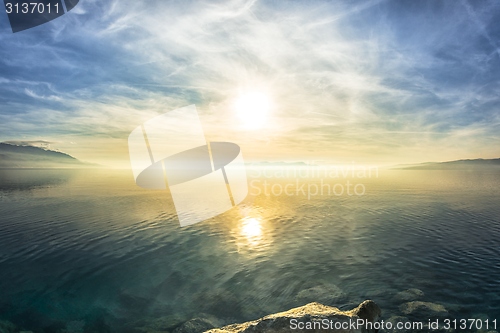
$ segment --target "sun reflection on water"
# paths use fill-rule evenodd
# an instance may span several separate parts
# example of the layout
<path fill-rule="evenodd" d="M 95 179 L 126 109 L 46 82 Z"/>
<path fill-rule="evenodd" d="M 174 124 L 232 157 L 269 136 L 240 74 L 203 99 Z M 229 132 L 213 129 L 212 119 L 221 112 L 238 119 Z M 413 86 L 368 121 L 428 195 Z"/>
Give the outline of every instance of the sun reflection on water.
<path fill-rule="evenodd" d="M 255 218 L 247 218 L 243 220 L 242 221 L 241 234 L 246 237 L 249 241 L 255 241 L 259 239 L 262 235 L 262 229 L 261 224 L 259 220 Z"/>
<path fill-rule="evenodd" d="M 261 256 L 268 251 L 273 239 L 273 231 L 270 227 L 269 222 L 263 215 L 262 212 L 255 208 L 251 209 L 249 208 L 244 210 L 240 210 L 238 215 L 233 221 L 231 232 L 237 248 L 237 252 L 246 256 Z"/>

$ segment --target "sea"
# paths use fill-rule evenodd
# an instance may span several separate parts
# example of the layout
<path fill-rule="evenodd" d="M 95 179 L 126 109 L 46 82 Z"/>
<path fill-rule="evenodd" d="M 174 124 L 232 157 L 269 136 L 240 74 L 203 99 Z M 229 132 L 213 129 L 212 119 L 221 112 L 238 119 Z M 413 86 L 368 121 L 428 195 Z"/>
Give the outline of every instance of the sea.
<path fill-rule="evenodd" d="M 256 168 L 248 171 L 249 195 L 243 202 L 217 217 L 181 228 L 169 190 L 144 190 L 136 185 L 130 170 L 98 169 L 0 169 L 0 332 L 30 331 L 35 333 L 132 332 L 170 332 L 192 318 L 208 318 L 219 325 L 247 321 L 316 301 L 345 311 L 370 298 L 382 309 L 382 320 L 408 319 L 413 321 L 477 319 L 481 321 L 483 332 L 497 330 L 500 323 L 500 168 L 484 168 L 473 170 L 404 170 L 378 169 L 374 172 L 279 172 L 275 169 L 266 172 Z M 464 331 L 482 331 L 476 326 Z"/>

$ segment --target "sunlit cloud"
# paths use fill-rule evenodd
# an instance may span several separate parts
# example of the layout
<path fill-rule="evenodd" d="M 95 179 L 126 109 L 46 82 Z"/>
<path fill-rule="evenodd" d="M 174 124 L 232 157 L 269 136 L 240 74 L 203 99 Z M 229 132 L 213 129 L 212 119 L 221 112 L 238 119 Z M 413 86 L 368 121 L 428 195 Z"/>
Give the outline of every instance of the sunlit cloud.
<path fill-rule="evenodd" d="M 437 3 L 432 1 L 406 4 L 391 1 L 282 3 L 259 1 L 232 1 L 224 3 L 196 2 L 182 3 L 115 1 L 108 2 L 86 1 L 78 5 L 78 11 L 35 29 L 18 34 L 9 34 L 5 24 L 1 25 L 0 75 L 0 140 L 18 140 L 19 136 L 58 142 L 58 148 L 89 161 L 113 165 L 127 165 L 126 137 L 133 128 L 155 115 L 190 104 L 197 104 L 207 139 L 239 142 L 247 160 L 320 160 L 343 163 L 352 161 L 383 164 L 480 157 L 497 157 L 499 122 L 500 56 L 498 52 L 496 23 L 500 18 L 500 8 L 496 2 L 468 3 Z M 273 101 L 264 126 L 251 129 L 243 123 L 234 108 L 234 102 L 244 92 L 258 91 Z"/>

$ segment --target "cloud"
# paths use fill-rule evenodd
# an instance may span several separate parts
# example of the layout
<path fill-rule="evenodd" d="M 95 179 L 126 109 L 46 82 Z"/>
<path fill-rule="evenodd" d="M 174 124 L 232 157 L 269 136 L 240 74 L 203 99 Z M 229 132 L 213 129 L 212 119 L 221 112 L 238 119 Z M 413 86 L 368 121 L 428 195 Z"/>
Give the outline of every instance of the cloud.
<path fill-rule="evenodd" d="M 29 89 L 25 89 L 25 91 L 26 95 L 27 95 L 34 98 L 39 99 L 55 101 L 61 101 L 62 99 L 60 97 L 53 95 L 46 96 L 37 94 L 33 91 Z"/>
<path fill-rule="evenodd" d="M 22 141 L 5 141 L 1 143 L 4 143 L 19 146 L 28 146 L 39 147 L 47 149 L 50 149 L 50 145 L 54 143 L 49 141 L 43 140 L 30 140 L 24 141 L 20 140 Z"/>
<path fill-rule="evenodd" d="M 316 159 L 354 159 L 375 161 L 416 162 L 440 157 L 444 148 L 454 152 L 454 158 L 473 157 L 485 142 L 497 138 L 500 77 L 500 60 L 495 42 L 500 34 L 496 28 L 500 13 L 499 6 L 492 2 L 454 4 L 429 1 L 407 4 L 389 1 L 349 2 L 296 2 L 284 4 L 264 1 L 192 2 L 179 3 L 161 2 L 86 1 L 79 4 L 79 15 L 68 15 L 27 33 L 2 38 L 3 48 L 0 52 L 0 63 L 5 69 L 0 80 L 0 100 L 1 138 L 6 139 L 19 135 L 38 136 L 42 131 L 59 142 L 80 142 L 71 153 L 78 156 L 78 151 L 104 156 L 107 152 L 111 159 L 126 160 L 127 156 L 116 156 L 115 151 L 126 151 L 126 137 L 135 126 L 160 113 L 193 103 L 198 106 L 209 140 L 224 139 L 239 143 L 249 155 L 248 160 L 273 157 L 278 151 L 294 160 L 317 154 Z M 232 110 L 234 99 L 246 90 L 259 90 L 269 95 L 274 105 L 268 126 L 258 132 L 246 132 Z M 498 153 L 492 148 L 483 148 L 480 152 L 489 158 Z M 108 138 L 111 145 L 96 145 Z"/>

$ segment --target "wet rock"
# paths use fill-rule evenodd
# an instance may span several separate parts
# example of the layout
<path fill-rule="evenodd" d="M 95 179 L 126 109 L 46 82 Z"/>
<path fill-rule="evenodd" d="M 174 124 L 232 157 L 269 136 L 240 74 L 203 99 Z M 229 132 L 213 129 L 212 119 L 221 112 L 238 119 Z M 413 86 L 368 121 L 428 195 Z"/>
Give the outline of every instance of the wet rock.
<path fill-rule="evenodd" d="M 371 299 L 373 298 L 386 297 L 387 293 L 387 290 L 383 289 L 373 289 L 369 290 L 366 290 L 364 294 L 366 298 Z"/>
<path fill-rule="evenodd" d="M 401 312 L 406 315 L 410 315 L 423 321 L 430 319 L 446 317 L 448 313 L 447 309 L 443 305 L 435 303 L 418 301 L 411 301 L 403 304 L 399 307 Z"/>
<path fill-rule="evenodd" d="M 65 333 L 82 333 L 84 332 L 84 328 L 86 324 L 87 323 L 83 320 L 80 320 L 76 321 L 71 321 L 66 324 L 66 328 L 61 332 Z"/>
<path fill-rule="evenodd" d="M 342 311 L 337 308 L 328 306 L 315 302 L 283 312 L 278 313 L 266 316 L 260 319 L 240 324 L 235 324 L 207 331 L 207 333 L 270 333 L 274 332 L 278 333 L 313 332 L 361 333 L 366 333 L 377 332 L 375 330 L 360 326 L 335 329 L 327 329 L 319 326 L 326 321 L 330 327 L 335 327 L 335 323 L 355 323 L 360 319 L 372 323 L 377 322 L 381 314 L 381 310 L 373 301 L 367 300 L 362 303 L 357 307 L 349 311 Z M 295 327 L 293 323 L 299 323 L 312 325 L 316 322 L 318 325 L 308 330 L 306 325 L 303 329 Z"/>
<path fill-rule="evenodd" d="M 441 327 L 429 329 L 427 321 L 411 321 L 408 317 L 400 316 L 391 316 L 389 319 L 385 320 L 384 327 L 385 328 L 378 333 L 430 333 L 428 332 L 437 333 L 451 333 L 456 332 L 452 329 L 444 329 L 443 324 Z M 389 322 L 392 326 L 388 326 Z"/>
<path fill-rule="evenodd" d="M 416 301 L 422 299 L 424 296 L 424 292 L 419 289 L 413 288 L 400 292 L 395 295 L 394 300 L 399 303 L 407 302 L 412 301 Z"/>
<path fill-rule="evenodd" d="M 412 331 L 406 326 L 404 325 L 411 322 L 407 317 L 401 316 L 392 316 L 384 322 L 392 324 L 390 325 L 391 329 L 388 329 L 389 326 L 387 324 L 385 325 L 386 329 L 380 331 L 379 333 L 407 333 Z M 398 329 L 398 324 L 401 325 Z"/>
<path fill-rule="evenodd" d="M 0 333 L 13 333 L 18 332 L 18 331 L 15 325 L 12 323 L 8 321 L 0 320 Z"/>
<path fill-rule="evenodd" d="M 358 307 L 346 312 L 365 320 L 366 320 L 373 323 L 377 321 L 381 315 L 381 310 L 376 303 L 370 300 L 365 300 L 367 301 L 362 302 Z"/>
<path fill-rule="evenodd" d="M 212 314 L 221 317 L 237 317 L 242 311 L 240 301 L 232 292 L 221 289 L 214 289 L 201 292 L 194 295 L 194 299 L 192 308 L 200 312 Z"/>
<path fill-rule="evenodd" d="M 463 305 L 464 304 L 450 303 L 442 302 L 439 304 L 441 304 L 447 309 L 449 313 L 465 313 L 469 311 L 469 309 L 468 307 Z"/>
<path fill-rule="evenodd" d="M 217 323 L 209 319 L 205 318 L 194 318 L 184 323 L 173 331 L 173 333 L 201 333 L 216 327 Z"/>
<path fill-rule="evenodd" d="M 119 295 L 120 307 L 128 313 L 132 313 L 136 315 L 140 315 L 146 311 L 151 305 L 151 301 L 148 298 L 127 293 L 123 293 Z"/>
<path fill-rule="evenodd" d="M 168 315 L 143 322 L 141 326 L 135 325 L 135 329 L 141 332 L 152 333 L 167 333 L 172 331 L 176 328 L 182 325 L 183 321 L 184 323 L 186 319 L 176 315 Z"/>
<path fill-rule="evenodd" d="M 329 305 L 341 303 L 347 301 L 347 296 L 338 286 L 331 284 L 329 285 L 320 285 L 316 286 L 300 291 L 297 295 L 295 299 L 299 302 L 303 304 L 313 302 L 317 302 Z"/>
<path fill-rule="evenodd" d="M 483 322 L 487 320 L 490 320 L 489 316 L 487 314 L 483 313 L 475 313 L 473 314 L 469 317 L 474 319 L 483 321 Z"/>

